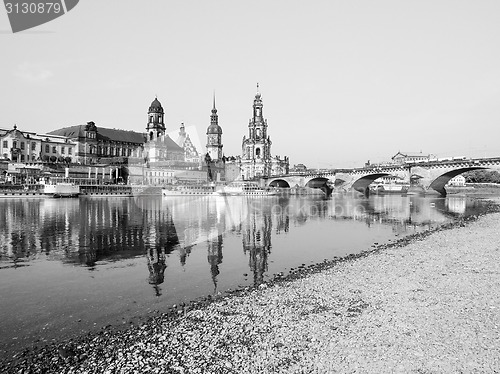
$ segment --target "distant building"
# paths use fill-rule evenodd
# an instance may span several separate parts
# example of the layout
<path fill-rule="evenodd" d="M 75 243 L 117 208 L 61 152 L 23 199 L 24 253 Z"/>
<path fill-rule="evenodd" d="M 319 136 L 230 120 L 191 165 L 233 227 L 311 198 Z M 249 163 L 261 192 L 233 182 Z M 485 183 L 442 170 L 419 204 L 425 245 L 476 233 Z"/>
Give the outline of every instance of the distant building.
<path fill-rule="evenodd" d="M 395 163 L 399 164 L 407 162 L 409 162 L 428 161 L 431 157 L 431 155 L 427 154 L 411 152 L 401 152 L 399 150 L 397 154 L 392 157 L 392 161 Z"/>
<path fill-rule="evenodd" d="M 263 115 L 263 105 L 261 95 L 257 87 L 257 92 L 254 99 L 253 108 L 253 115 L 248 124 L 248 137 L 244 136 L 242 142 L 242 156 L 236 160 L 240 166 L 242 178 L 246 180 L 261 177 L 266 177 L 287 174 L 289 170 L 289 160 L 287 156 L 282 159 L 278 156 L 273 157 L 271 154 L 271 147 L 272 143 L 269 135 L 267 121 Z"/>
<path fill-rule="evenodd" d="M 180 180 L 193 179 L 197 181 L 201 179 L 201 172 L 197 173 L 192 169 L 198 169 L 200 165 L 199 157 L 196 157 L 197 152 L 188 135 L 183 132 L 183 126 L 181 126 L 180 137 L 182 141 L 182 146 L 175 142 L 166 132 L 166 126 L 164 120 L 164 109 L 156 97 L 148 108 L 146 128 L 144 133 L 99 127 L 92 121 L 86 124 L 62 128 L 51 132 L 51 136 L 57 135 L 62 139 L 67 139 L 75 144 L 75 149 L 73 161 L 82 165 L 124 165 L 115 175 L 130 183 L 145 184 L 157 184 L 174 183 Z"/>
<path fill-rule="evenodd" d="M 462 175 L 458 175 L 450 179 L 446 185 L 446 186 L 463 187 L 466 185 L 466 178 Z"/>
<path fill-rule="evenodd" d="M 183 147 L 184 153 L 185 161 L 200 163 L 201 156 L 190 138 L 190 136 L 185 130 L 184 123 L 181 123 L 180 129 L 178 134 L 179 134 L 178 138 L 177 138 L 176 142 L 182 149 Z"/>
<path fill-rule="evenodd" d="M 291 168 L 289 170 L 289 174 L 302 174 L 307 172 L 308 171 L 307 167 L 303 164 L 300 163 L 300 164 L 295 165 Z"/>
<path fill-rule="evenodd" d="M 76 144 L 76 151 L 74 155 L 74 162 L 85 165 L 90 165 L 107 163 L 125 163 L 130 158 L 143 158 L 143 147 L 145 140 L 145 134 L 137 132 L 99 127 L 99 129 L 94 122 L 87 122 L 86 124 L 70 126 L 51 131 L 49 134 L 65 138 Z"/>
<path fill-rule="evenodd" d="M 30 163 L 53 162 L 68 163 L 75 162 L 76 156 L 77 144 L 66 137 L 48 134 L 37 134 L 33 132 L 22 131 L 18 130 L 16 124 L 12 129 L 0 129 L 0 154 L 2 159 L 18 163 Z"/>

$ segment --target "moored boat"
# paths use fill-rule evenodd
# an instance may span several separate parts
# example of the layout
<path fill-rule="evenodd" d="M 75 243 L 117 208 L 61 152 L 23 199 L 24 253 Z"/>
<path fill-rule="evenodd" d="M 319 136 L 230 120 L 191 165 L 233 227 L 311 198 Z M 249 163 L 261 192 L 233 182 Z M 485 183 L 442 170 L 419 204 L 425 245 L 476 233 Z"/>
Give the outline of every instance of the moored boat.
<path fill-rule="evenodd" d="M 43 194 L 54 197 L 76 197 L 80 195 L 80 186 L 73 183 L 60 182 L 53 184 L 45 184 L 43 187 Z"/>
<path fill-rule="evenodd" d="M 234 181 L 226 185 L 220 186 L 216 188 L 215 194 L 226 196 L 270 196 L 277 195 L 278 191 L 273 188 L 265 188 L 259 187 L 257 183 L 253 182 L 243 181 Z"/>
<path fill-rule="evenodd" d="M 376 185 L 370 186 L 370 191 L 373 193 L 387 194 L 388 193 L 407 193 L 408 189 L 409 189 L 409 185 L 405 184 L 378 184 Z"/>
<path fill-rule="evenodd" d="M 162 195 L 165 196 L 207 196 L 215 194 L 215 185 L 170 185 L 162 188 Z"/>

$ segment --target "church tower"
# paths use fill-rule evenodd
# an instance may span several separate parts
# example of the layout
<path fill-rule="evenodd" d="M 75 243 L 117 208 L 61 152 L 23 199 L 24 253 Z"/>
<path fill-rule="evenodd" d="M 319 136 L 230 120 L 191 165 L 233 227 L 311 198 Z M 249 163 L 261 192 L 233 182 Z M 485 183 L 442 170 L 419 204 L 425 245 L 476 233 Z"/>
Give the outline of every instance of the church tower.
<path fill-rule="evenodd" d="M 249 179 L 256 177 L 271 176 L 271 142 L 270 138 L 267 134 L 267 121 L 263 115 L 263 105 L 261 95 L 259 91 L 259 86 L 257 83 L 257 92 L 254 99 L 253 108 L 253 115 L 248 124 L 248 138 L 244 137 L 242 144 L 242 161 L 245 165 L 244 170 L 244 178 Z"/>
<path fill-rule="evenodd" d="M 148 140 L 151 141 L 155 140 L 161 137 L 161 135 L 165 134 L 164 113 L 163 107 L 156 97 L 151 104 L 148 111 L 148 121 L 146 129 L 147 131 Z"/>
<path fill-rule="evenodd" d="M 215 95 L 214 93 L 213 103 L 213 107 L 212 112 L 210 118 L 210 125 L 207 129 L 207 146 L 207 151 L 212 161 L 217 161 L 222 160 L 222 130 L 218 123 L 218 119 L 217 110 L 215 104 Z"/>

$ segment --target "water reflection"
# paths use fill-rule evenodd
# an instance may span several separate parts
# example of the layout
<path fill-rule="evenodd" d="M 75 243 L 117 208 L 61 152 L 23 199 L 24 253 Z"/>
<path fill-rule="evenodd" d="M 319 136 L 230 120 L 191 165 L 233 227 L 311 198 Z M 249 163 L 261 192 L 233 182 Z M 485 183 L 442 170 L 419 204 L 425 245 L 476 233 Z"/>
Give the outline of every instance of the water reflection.
<path fill-rule="evenodd" d="M 156 295 L 161 295 L 160 285 L 164 282 L 170 254 L 176 251 L 181 266 L 185 267 L 193 250 L 206 246 L 207 260 L 213 287 L 217 291 L 217 281 L 223 261 L 224 240 L 228 234 L 241 237 L 242 248 L 255 284 L 262 282 L 271 256 L 273 235 L 285 235 L 295 227 L 301 227 L 312 221 L 362 221 L 369 227 L 381 224 L 391 226 L 394 233 L 403 234 L 411 228 L 428 227 L 445 222 L 456 216 L 475 212 L 478 208 L 478 202 L 462 196 L 443 198 L 402 197 L 389 195 L 358 199 L 341 196 L 334 196 L 328 200 L 305 198 L 277 198 L 253 199 L 220 197 L 108 199 L 75 199 L 5 200 L 0 202 L 3 208 L 0 218 L 0 267 L 28 265 L 37 259 L 57 260 L 67 264 L 83 265 L 92 270 L 100 264 L 141 256 L 146 256 L 148 273 L 147 282 L 154 287 Z"/>
<path fill-rule="evenodd" d="M 152 197 L 93 199 L 0 199 L 0 298 L 9 302 L 0 304 L 0 329 L 2 336 L 0 351 L 14 345 L 58 336 L 62 331 L 74 332 L 117 321 L 148 309 L 164 310 L 170 305 L 241 285 L 258 285 L 273 274 L 308 263 L 359 252 L 370 247 L 375 241 L 381 242 L 437 225 L 463 214 L 477 214 L 482 208 L 481 202 L 457 196 L 437 199 L 393 196 L 373 196 L 367 199 L 344 196 L 334 196 L 327 200 L 308 198 L 238 198 L 232 197 L 172 198 Z"/>

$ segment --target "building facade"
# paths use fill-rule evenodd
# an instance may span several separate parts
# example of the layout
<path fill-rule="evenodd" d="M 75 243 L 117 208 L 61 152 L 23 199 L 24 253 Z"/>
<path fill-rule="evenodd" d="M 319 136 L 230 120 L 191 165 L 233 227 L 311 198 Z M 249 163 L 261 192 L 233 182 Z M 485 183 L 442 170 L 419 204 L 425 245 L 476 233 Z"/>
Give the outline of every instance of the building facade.
<path fill-rule="evenodd" d="M 184 157 L 187 162 L 199 163 L 201 159 L 201 156 L 192 141 L 189 134 L 186 132 L 185 127 L 183 122 L 181 124 L 176 143 L 184 150 Z"/>
<path fill-rule="evenodd" d="M 141 159 L 143 156 L 143 147 L 145 140 L 144 134 L 132 131 L 121 130 L 98 127 L 94 122 L 87 122 L 86 124 L 80 125 L 76 125 L 55 130 L 49 133 L 51 135 L 69 139 L 76 144 L 76 149 L 74 162 L 84 165 L 90 165 L 108 163 L 127 163 L 129 158 Z"/>
<path fill-rule="evenodd" d="M 400 164 L 407 162 L 411 162 L 428 161 L 431 159 L 432 155 L 420 153 L 412 152 L 403 152 L 399 151 L 391 158 L 393 163 Z"/>
<path fill-rule="evenodd" d="M 12 129 L 0 129 L 0 154 L 2 159 L 17 163 L 30 163 L 53 162 L 68 163 L 75 162 L 76 156 L 77 144 L 66 137 L 48 134 L 37 134 L 33 132 L 22 131 L 18 130 L 16 124 Z"/>
<path fill-rule="evenodd" d="M 257 84 L 257 92 L 254 99 L 253 106 L 253 114 L 248 125 L 248 137 L 244 136 L 242 142 L 242 154 L 239 160 L 242 179 L 247 180 L 262 177 L 276 176 L 280 175 L 287 174 L 289 169 L 289 160 L 286 155 L 282 160 L 279 156 L 273 157 L 271 154 L 271 148 L 272 142 L 268 133 L 268 126 L 267 121 L 263 115 L 263 104 L 261 95 L 259 91 L 259 87 Z"/>

